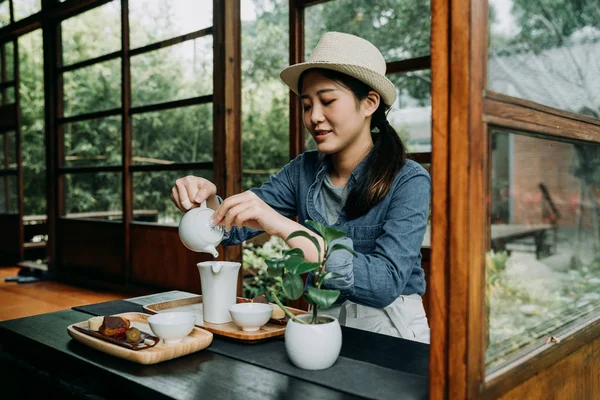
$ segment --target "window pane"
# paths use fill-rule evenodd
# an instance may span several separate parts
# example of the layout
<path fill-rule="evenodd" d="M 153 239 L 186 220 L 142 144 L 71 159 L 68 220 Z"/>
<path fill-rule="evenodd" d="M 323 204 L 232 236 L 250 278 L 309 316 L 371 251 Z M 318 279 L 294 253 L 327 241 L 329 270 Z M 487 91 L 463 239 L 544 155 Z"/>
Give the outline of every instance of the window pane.
<path fill-rule="evenodd" d="M 0 138 L 3 142 L 3 147 L 4 151 L 3 158 L 3 168 L 17 168 L 16 159 L 16 131 L 9 131 L 0 136 Z"/>
<path fill-rule="evenodd" d="M 19 38 L 18 42 L 19 48 L 20 83 L 21 133 L 22 137 L 21 146 L 21 154 L 23 166 L 23 196 L 24 215 L 37 215 L 46 213 L 46 166 L 44 96 L 43 56 L 42 31 L 39 29 Z"/>
<path fill-rule="evenodd" d="M 8 104 L 15 103 L 15 90 L 13 86 L 9 87 L 8 86 L 5 90 L 4 95 L 2 100 L 6 103 Z"/>
<path fill-rule="evenodd" d="M 65 208 L 68 217 L 85 218 L 112 219 L 122 219 L 122 188 L 121 173 L 98 173 L 70 174 L 65 176 Z"/>
<path fill-rule="evenodd" d="M 131 58 L 132 104 L 136 106 L 158 103 L 211 94 L 213 90 L 213 36 L 206 36 L 148 53 L 142 54 Z"/>
<path fill-rule="evenodd" d="M 63 129 L 64 135 L 64 142 L 65 166 L 84 166 L 117 165 L 121 164 L 122 139 L 121 130 L 121 116 L 115 116 L 106 118 L 89 120 L 65 125 Z"/>
<path fill-rule="evenodd" d="M 15 158 L 16 152 L 15 131 L 11 131 L 0 134 L 0 169 L 16 168 Z"/>
<path fill-rule="evenodd" d="M 0 213 L 13 214 L 18 213 L 18 208 L 17 195 L 18 191 L 16 174 L 15 175 L 7 176 L 0 177 Z"/>
<path fill-rule="evenodd" d="M 314 48 L 323 34 L 328 31 L 335 31 L 353 34 L 368 40 L 378 47 L 388 62 L 393 61 L 428 55 L 430 51 L 430 1 L 399 1 L 379 0 L 367 2 L 356 0 L 337 0 L 313 6 L 307 8 L 305 14 L 305 49 L 307 57 Z"/>
<path fill-rule="evenodd" d="M 5 62 L 6 74 L 6 78 L 3 82 L 8 82 L 14 80 L 14 47 L 13 42 L 8 42 L 3 45 L 4 46 Z M 0 75 L 0 81 L 2 79 Z"/>
<path fill-rule="evenodd" d="M 182 214 L 175 206 L 170 198 L 171 191 L 177 179 L 189 175 L 200 176 L 212 181 L 213 175 L 211 170 L 193 171 L 189 171 L 137 172 L 133 174 L 134 208 L 134 220 L 141 222 L 157 222 L 163 224 L 169 224 L 178 225 L 180 219 Z"/>
<path fill-rule="evenodd" d="M 63 60 L 64 65 L 69 65 L 81 61 L 117 51 L 121 48 L 121 12 L 120 1 L 113 1 L 111 2 L 61 22 L 62 34 Z"/>
<path fill-rule="evenodd" d="M 600 105 L 598 101 L 600 90 L 600 29 L 597 0 L 569 1 L 556 0 L 524 2 L 508 2 L 500 0 L 491 0 L 489 9 L 490 37 L 488 72 L 488 88 L 493 91 L 539 103 L 548 106 L 600 119 Z"/>
<path fill-rule="evenodd" d="M 241 2 L 242 16 L 246 16 L 242 23 L 242 100 L 243 190 L 259 186 L 289 161 L 289 90 L 279 77 L 280 71 L 288 65 L 289 41 L 280 39 L 288 37 L 289 9 L 287 0 L 276 0 L 269 2 L 270 6 L 262 9 L 255 8 L 252 0 L 246 0 Z"/>
<path fill-rule="evenodd" d="M 431 152 L 431 71 L 427 70 L 400 74 L 389 75 L 388 78 L 393 82 L 397 89 L 398 97 L 389 112 L 388 116 L 388 120 L 403 140 L 406 146 L 408 152 Z"/>
<path fill-rule="evenodd" d="M 15 17 L 15 21 L 17 21 L 27 17 L 31 15 L 41 11 L 41 0 L 13 0 L 13 4 Z"/>
<path fill-rule="evenodd" d="M 117 59 L 64 73 L 64 112 L 65 116 L 69 116 L 116 108 L 121 107 L 121 60 Z"/>
<path fill-rule="evenodd" d="M 551 140 L 494 129 L 491 136 L 492 153 L 491 184 L 491 248 L 486 265 L 486 302 L 487 342 L 486 361 L 488 372 L 501 367 L 519 356 L 545 344 L 545 340 L 600 312 L 600 227 L 598 203 L 600 192 L 600 145 L 580 142 Z"/>
<path fill-rule="evenodd" d="M 0 27 L 6 26 L 10 24 L 10 11 L 9 0 L 0 0 Z"/>
<path fill-rule="evenodd" d="M 199 30 L 213 25 L 213 0 L 129 0 L 130 38 L 131 48 L 136 48 Z"/>
<path fill-rule="evenodd" d="M 212 111 L 213 105 L 209 103 L 195 106 L 185 107 L 164 111 L 133 115 L 133 136 L 132 151 L 134 164 L 170 164 L 176 162 L 210 162 L 213 158 L 213 120 Z"/>

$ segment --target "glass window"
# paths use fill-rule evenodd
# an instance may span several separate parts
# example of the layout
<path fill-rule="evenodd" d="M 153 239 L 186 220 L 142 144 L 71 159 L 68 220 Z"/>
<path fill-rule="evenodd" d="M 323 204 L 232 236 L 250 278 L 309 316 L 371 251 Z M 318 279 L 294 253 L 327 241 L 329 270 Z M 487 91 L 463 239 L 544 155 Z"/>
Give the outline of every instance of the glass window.
<path fill-rule="evenodd" d="M 199 30 L 213 25 L 213 0 L 129 0 L 130 35 L 131 48 L 138 48 L 153 43 Z"/>
<path fill-rule="evenodd" d="M 398 74 L 388 75 L 388 78 L 393 82 L 397 89 L 398 97 L 389 112 L 388 117 L 389 122 L 395 129 L 402 139 L 406 146 L 407 152 L 431 152 L 431 70 L 420 71 Z"/>
<path fill-rule="evenodd" d="M 486 258 L 486 312 L 487 340 L 486 363 L 488 372 L 498 369 L 517 357 L 545 344 L 549 337 L 565 331 L 600 312 L 600 211 L 598 204 L 600 189 L 600 145 L 581 142 L 549 139 L 494 129 L 491 135 L 491 249 Z"/>
<path fill-rule="evenodd" d="M 64 116 L 70 116 L 121 107 L 121 60 L 117 59 L 67 72 L 63 74 L 64 80 Z"/>
<path fill-rule="evenodd" d="M 176 100 L 212 94 L 213 90 L 213 36 L 206 36 L 148 53 L 142 54 L 131 58 L 132 106 L 139 106 Z"/>
<path fill-rule="evenodd" d="M 4 95 L 2 100 L 7 104 L 10 104 L 15 103 L 15 90 L 13 86 L 10 86 L 5 89 Z"/>
<path fill-rule="evenodd" d="M 79 218 L 116 219 L 122 219 L 122 186 L 121 173 L 106 172 L 108 173 L 95 173 L 69 174 L 64 176 L 65 182 L 65 208 L 68 217 Z"/>
<path fill-rule="evenodd" d="M 289 36 L 289 9 L 287 0 L 274 0 L 265 3 L 263 8 L 255 8 L 255 2 L 246 0 L 241 2 L 242 10 L 242 99 L 243 190 L 259 186 L 268 180 L 270 176 L 286 164 L 289 160 L 289 89 L 279 78 L 280 71 L 288 65 L 289 51 L 288 40 L 280 40 Z"/>
<path fill-rule="evenodd" d="M 121 156 L 122 147 L 121 120 L 120 116 L 89 120 L 70 124 L 66 124 L 63 128 L 64 138 L 64 152 L 65 156 L 64 165 L 69 167 L 84 166 L 120 165 L 122 161 Z"/>
<path fill-rule="evenodd" d="M 430 54 L 430 1 L 397 1 L 379 0 L 368 2 L 353 0 L 335 0 L 309 7 L 305 11 L 305 49 L 307 58 L 323 34 L 328 31 L 335 31 L 353 34 L 368 40 L 378 47 L 388 62 L 423 56 Z"/>
<path fill-rule="evenodd" d="M 16 131 L 9 131 L 0 136 L 3 141 L 3 149 L 5 153 L 3 156 L 3 168 L 17 168 L 16 158 Z"/>
<path fill-rule="evenodd" d="M 41 0 L 13 0 L 13 4 L 15 17 L 15 21 L 17 21 L 27 17 L 41 11 Z"/>
<path fill-rule="evenodd" d="M 63 64 L 68 65 L 117 51 L 121 48 L 121 10 L 120 1 L 113 1 L 111 2 L 66 20 L 61 23 L 62 34 Z"/>
<path fill-rule="evenodd" d="M 13 42 L 8 42 L 4 44 L 6 61 L 6 82 L 9 82 L 14 80 L 14 47 Z"/>
<path fill-rule="evenodd" d="M 0 213 L 10 214 L 14 214 L 18 213 L 18 209 L 17 194 L 18 194 L 17 179 L 16 175 L 9 176 L 0 177 Z"/>
<path fill-rule="evenodd" d="M 21 152 L 23 171 L 23 197 L 24 215 L 46 214 L 46 160 L 45 137 L 43 54 L 42 31 L 39 29 L 19 38 L 18 43 L 19 48 L 20 84 L 21 134 L 22 138 L 21 145 Z"/>
<path fill-rule="evenodd" d="M 16 168 L 15 156 L 16 154 L 16 150 L 15 131 L 10 131 L 8 132 L 0 133 L 0 169 Z"/>
<path fill-rule="evenodd" d="M 593 0 L 571 2 L 567 1 L 552 0 L 541 2 L 490 0 L 489 11 L 489 35 L 488 88 L 493 91 L 528 100 L 559 109 L 589 116 L 600 119 L 600 105 L 597 100 L 600 89 L 600 26 L 598 22 L 598 2 Z"/>
<path fill-rule="evenodd" d="M 210 162 L 213 158 L 213 104 L 209 103 L 163 111 L 133 115 L 133 132 L 132 151 L 134 164 L 169 164 L 177 162 Z"/>
<path fill-rule="evenodd" d="M 208 170 L 191 170 L 187 171 L 136 172 L 133 174 L 134 202 L 134 215 L 133 220 L 141 222 L 155 222 L 168 225 L 172 223 L 175 227 L 179 223 L 182 213 L 175 207 L 170 198 L 171 191 L 177 179 L 188 175 L 192 175 L 202 177 L 212 181 L 213 177 L 212 171 Z"/>
<path fill-rule="evenodd" d="M 10 9 L 9 0 L 0 0 L 0 27 L 6 26 L 10 24 Z"/>

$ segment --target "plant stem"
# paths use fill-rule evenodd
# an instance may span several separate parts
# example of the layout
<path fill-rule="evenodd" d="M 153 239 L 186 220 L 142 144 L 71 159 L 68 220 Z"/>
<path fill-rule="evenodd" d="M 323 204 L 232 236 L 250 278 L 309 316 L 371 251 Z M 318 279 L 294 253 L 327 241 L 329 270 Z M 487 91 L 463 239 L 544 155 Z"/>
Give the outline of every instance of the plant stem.
<path fill-rule="evenodd" d="M 284 312 L 286 314 L 293 320 L 299 323 L 306 324 L 308 323 L 298 318 L 292 313 L 282 304 L 274 290 L 270 292 L 277 304 Z"/>
<path fill-rule="evenodd" d="M 317 322 L 318 314 L 318 306 L 315 304 L 313 308 L 313 315 L 311 323 L 314 324 L 318 323 Z"/>

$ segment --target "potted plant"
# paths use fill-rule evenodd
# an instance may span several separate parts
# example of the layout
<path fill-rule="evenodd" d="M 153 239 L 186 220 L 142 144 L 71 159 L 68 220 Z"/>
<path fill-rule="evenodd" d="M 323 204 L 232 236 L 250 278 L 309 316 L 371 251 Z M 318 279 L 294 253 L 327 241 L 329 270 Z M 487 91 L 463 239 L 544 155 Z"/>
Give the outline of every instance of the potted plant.
<path fill-rule="evenodd" d="M 340 294 L 339 290 L 326 289 L 323 285 L 329 279 L 337 277 L 335 273 L 326 271 L 326 261 L 334 251 L 345 250 L 356 256 L 355 252 L 345 245 L 338 243 L 331 245 L 332 241 L 345 237 L 346 233 L 340 230 L 327 226 L 315 221 L 305 221 L 323 238 L 324 246 L 323 250 L 316 238 L 304 231 L 296 231 L 288 236 L 287 241 L 296 237 L 304 237 L 312 242 L 317 249 L 319 262 L 309 262 L 305 260 L 303 250 L 295 248 L 284 251 L 282 257 L 265 260 L 270 275 L 282 278 L 281 292 L 274 288 L 270 289 L 269 294 L 289 318 L 285 335 L 286 349 L 291 360 L 297 367 L 305 369 L 316 370 L 328 368 L 337 360 L 341 347 L 341 330 L 338 320 L 333 317 L 319 314 L 320 309 L 327 308 L 334 304 Z M 295 300 L 303 297 L 312 307 L 312 313 L 301 315 L 295 315 L 283 305 L 280 297 L 284 297 L 290 300 Z M 303 273 L 311 273 L 312 278 L 305 287 L 302 277 Z"/>

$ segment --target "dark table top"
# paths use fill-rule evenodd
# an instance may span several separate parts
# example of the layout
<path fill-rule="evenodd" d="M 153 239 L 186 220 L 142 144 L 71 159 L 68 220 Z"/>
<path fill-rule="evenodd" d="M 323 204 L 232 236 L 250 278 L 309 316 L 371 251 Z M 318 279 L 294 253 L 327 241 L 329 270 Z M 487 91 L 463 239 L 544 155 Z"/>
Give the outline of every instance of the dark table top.
<path fill-rule="evenodd" d="M 257 399 L 280 398 L 291 399 L 314 398 L 332 399 L 355 398 L 355 393 L 348 388 L 360 383 L 363 397 L 382 398 L 427 399 L 429 345 L 343 327 L 343 345 L 340 358 L 344 363 L 338 363 L 325 372 L 336 379 L 335 384 L 323 384 L 322 379 L 313 379 L 319 372 L 297 370 L 292 366 L 285 364 L 284 373 L 268 364 L 268 360 L 249 363 L 239 358 L 222 355 L 208 349 L 179 358 L 148 366 L 140 365 L 99 352 L 71 339 L 66 330 L 66 326 L 88 319 L 91 315 L 78 311 L 67 310 L 35 316 L 0 322 L 0 377 L 6 378 L 18 369 L 25 370 L 36 386 L 51 383 L 75 398 L 112 398 L 177 399 L 198 398 Z M 270 341 L 265 343 L 240 345 L 240 350 L 259 355 L 281 345 Z M 8 382 L 15 396 L 25 389 L 32 391 L 20 374 L 21 382 Z M 149 303 L 158 296 L 130 300 L 139 304 Z M 212 346 L 222 344 L 223 339 L 215 335 Z M 357 367 L 357 374 L 348 374 L 348 365 Z M 347 368 L 337 367 L 342 364 Z"/>

